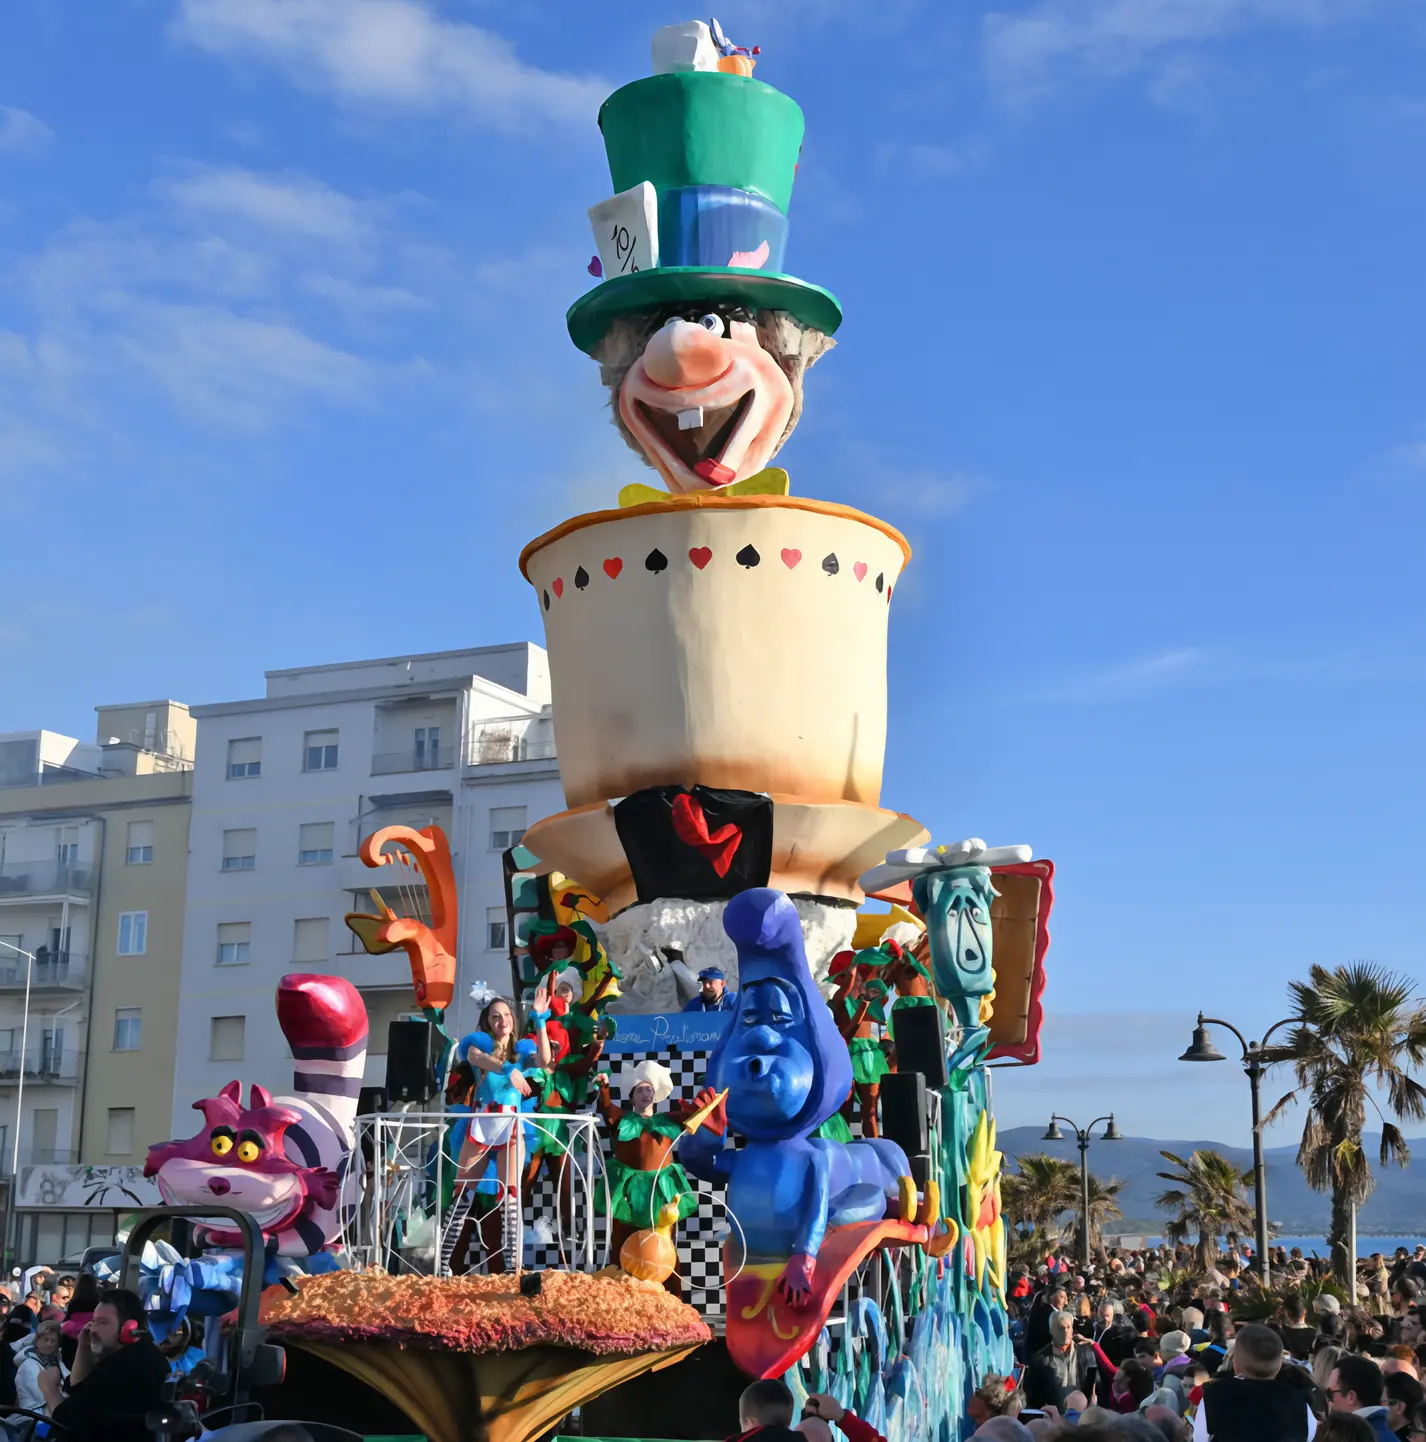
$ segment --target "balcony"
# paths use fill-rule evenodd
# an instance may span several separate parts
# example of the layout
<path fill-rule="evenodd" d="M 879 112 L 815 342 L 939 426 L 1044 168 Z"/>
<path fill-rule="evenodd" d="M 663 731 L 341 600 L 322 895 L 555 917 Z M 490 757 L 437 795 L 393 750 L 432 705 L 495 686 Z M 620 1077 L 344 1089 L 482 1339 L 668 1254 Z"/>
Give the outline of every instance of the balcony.
<path fill-rule="evenodd" d="M 467 765 L 480 766 L 525 761 L 554 759 L 557 755 L 552 723 L 547 717 L 518 717 L 481 721 L 470 729 L 467 756 Z"/>
<path fill-rule="evenodd" d="M 93 892 L 95 880 L 93 867 L 86 863 L 62 860 L 42 861 L 11 861 L 0 864 L 0 902 L 33 897 L 70 894 L 87 897 Z"/>
<path fill-rule="evenodd" d="M 29 1166 L 71 1166 L 78 1163 L 78 1151 L 55 1148 L 34 1147 L 26 1148 L 22 1146 L 19 1153 L 19 1167 L 23 1169 Z M 12 1165 L 13 1154 L 7 1145 L 0 1153 L 0 1175 L 8 1177 L 15 1175 Z"/>
<path fill-rule="evenodd" d="M 371 775 L 385 775 L 450 769 L 455 763 L 453 747 L 427 747 L 419 750 L 410 750 L 373 754 L 371 769 Z"/>
<path fill-rule="evenodd" d="M 28 964 L 23 957 L 7 951 L 0 952 L 0 992 L 25 990 L 27 983 L 27 968 L 30 972 L 28 983 L 32 990 L 50 989 L 69 990 L 82 990 L 88 983 L 87 958 L 77 953 L 67 952 L 50 952 L 45 947 L 36 952 L 33 965 Z"/>
<path fill-rule="evenodd" d="M 78 1080 L 78 1054 L 76 1050 L 37 1046 L 24 1053 L 24 1079 L 27 1084 L 48 1084 L 75 1085 Z M 15 1084 L 20 1076 L 20 1051 L 0 1052 L 0 1088 Z"/>

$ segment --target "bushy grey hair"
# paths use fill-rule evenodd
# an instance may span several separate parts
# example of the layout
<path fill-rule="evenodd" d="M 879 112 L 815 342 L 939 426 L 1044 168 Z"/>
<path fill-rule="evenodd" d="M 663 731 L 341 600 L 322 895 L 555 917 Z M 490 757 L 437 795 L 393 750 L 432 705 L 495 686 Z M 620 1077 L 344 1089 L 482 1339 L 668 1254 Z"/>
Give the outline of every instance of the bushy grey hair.
<path fill-rule="evenodd" d="M 757 311 L 755 323 L 760 346 L 776 360 L 791 384 L 794 403 L 777 449 L 784 444 L 799 421 L 803 404 L 803 377 L 807 369 L 837 343 L 831 337 L 814 328 L 804 326 L 786 311 Z M 591 352 L 600 367 L 601 381 L 609 391 L 612 417 L 627 445 L 651 467 L 652 463 L 621 418 L 617 398 L 626 373 L 641 356 L 650 338 L 666 322 L 666 312 L 637 312 L 616 318 L 608 331 Z"/>

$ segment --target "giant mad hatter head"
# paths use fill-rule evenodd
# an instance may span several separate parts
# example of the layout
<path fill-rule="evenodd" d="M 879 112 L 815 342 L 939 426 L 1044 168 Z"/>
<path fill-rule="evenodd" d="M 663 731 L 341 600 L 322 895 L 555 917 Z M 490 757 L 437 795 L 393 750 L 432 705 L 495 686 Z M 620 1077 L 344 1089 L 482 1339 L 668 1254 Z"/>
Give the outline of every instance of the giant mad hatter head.
<path fill-rule="evenodd" d="M 835 296 L 781 271 L 788 232 L 787 210 L 804 129 L 802 112 L 790 98 L 750 76 L 722 71 L 706 26 L 695 22 L 661 31 L 654 41 L 655 74 L 623 87 L 608 98 L 598 114 L 616 195 L 590 211 L 605 280 L 571 306 L 567 319 L 572 340 L 599 362 L 619 430 L 674 493 L 721 490 L 761 472 L 789 436 L 801 414 L 803 373 L 829 346 L 842 317 Z"/>

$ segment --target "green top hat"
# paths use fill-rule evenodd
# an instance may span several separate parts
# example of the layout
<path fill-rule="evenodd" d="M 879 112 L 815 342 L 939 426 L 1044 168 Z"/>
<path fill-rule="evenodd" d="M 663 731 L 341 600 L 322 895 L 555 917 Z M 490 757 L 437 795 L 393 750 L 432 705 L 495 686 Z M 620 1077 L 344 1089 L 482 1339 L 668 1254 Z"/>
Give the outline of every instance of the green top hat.
<path fill-rule="evenodd" d="M 607 98 L 598 115 L 616 193 L 648 183 L 657 200 L 656 233 L 648 238 L 657 262 L 607 279 L 572 304 L 566 318 L 571 337 L 580 349 L 590 352 L 618 316 L 672 304 L 705 301 L 743 303 L 754 309 L 786 310 L 802 323 L 830 334 L 841 324 L 841 307 L 830 292 L 780 271 L 787 234 L 787 211 L 805 124 L 799 107 L 788 96 L 750 77 L 719 72 L 698 71 L 652 75 L 623 87 Z"/>

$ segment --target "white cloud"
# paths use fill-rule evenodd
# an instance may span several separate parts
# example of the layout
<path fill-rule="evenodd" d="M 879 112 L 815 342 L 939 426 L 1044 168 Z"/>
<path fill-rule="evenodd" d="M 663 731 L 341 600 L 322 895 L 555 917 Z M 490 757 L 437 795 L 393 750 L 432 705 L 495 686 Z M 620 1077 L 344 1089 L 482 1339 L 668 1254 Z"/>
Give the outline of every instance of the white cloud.
<path fill-rule="evenodd" d="M 174 30 L 182 39 L 211 53 L 265 61 L 283 70 L 294 82 L 348 102 L 373 103 L 421 112 L 450 111 L 504 131 L 522 131 L 539 122 L 572 122 L 586 126 L 613 87 L 600 79 L 549 72 L 519 60 L 509 42 L 492 32 L 467 23 L 444 19 L 419 0 L 182 0 Z"/>
<path fill-rule="evenodd" d="M 45 149 L 54 138 L 54 133 L 50 127 L 26 110 L 9 106 L 0 106 L 0 153 L 21 156 L 32 156 Z"/>
<path fill-rule="evenodd" d="M 160 182 L 157 188 L 179 207 L 195 214 L 216 219 L 228 218 L 307 239 L 350 244 L 362 239 L 371 228 L 367 206 L 317 180 L 290 172 L 270 176 L 239 168 L 205 168 L 183 179 Z"/>
<path fill-rule="evenodd" d="M 117 353 L 154 379 L 179 409 L 196 421 L 234 430 L 262 430 L 301 396 L 351 402 L 363 392 L 370 368 L 363 360 L 314 338 L 289 323 L 251 319 L 210 305 L 136 304 L 114 339 Z"/>
<path fill-rule="evenodd" d="M 1321 26 L 1358 14 L 1371 0 L 1044 0 L 1017 14 L 991 12 L 983 22 L 984 59 L 991 83 L 1005 99 L 1021 104 L 1054 87 L 1066 71 L 1103 76 L 1121 76 L 1256 25 Z"/>
<path fill-rule="evenodd" d="M 1203 677 L 1213 654 L 1204 647 L 1189 646 L 1169 649 L 1139 659 L 1090 670 L 1048 688 L 1042 699 L 1066 702 L 1114 702 L 1127 700 Z"/>

